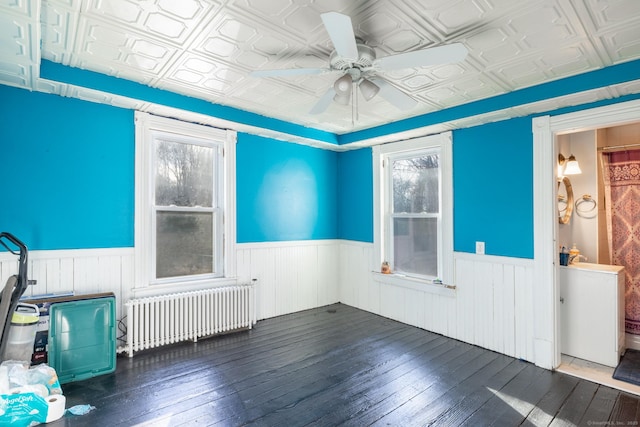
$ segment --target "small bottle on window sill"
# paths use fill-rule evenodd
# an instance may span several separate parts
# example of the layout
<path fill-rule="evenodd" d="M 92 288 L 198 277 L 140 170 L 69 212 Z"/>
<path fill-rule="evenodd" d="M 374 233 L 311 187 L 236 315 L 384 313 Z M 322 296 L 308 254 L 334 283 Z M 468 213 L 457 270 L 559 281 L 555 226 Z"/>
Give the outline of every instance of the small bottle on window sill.
<path fill-rule="evenodd" d="M 390 266 L 388 262 L 387 261 L 383 261 L 385 262 L 382 262 L 381 271 L 384 274 L 390 274 L 391 272 Z"/>

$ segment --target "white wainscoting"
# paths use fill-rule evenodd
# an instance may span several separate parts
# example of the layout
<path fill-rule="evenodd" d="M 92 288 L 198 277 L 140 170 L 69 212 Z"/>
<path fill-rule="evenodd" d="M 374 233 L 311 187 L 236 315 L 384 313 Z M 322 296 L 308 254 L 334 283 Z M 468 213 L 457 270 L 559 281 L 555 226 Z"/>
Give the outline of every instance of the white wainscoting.
<path fill-rule="evenodd" d="M 252 279 L 257 279 L 257 319 L 263 319 L 338 302 L 339 244 L 337 240 L 240 244 L 237 247 L 237 283 L 250 283 Z M 24 294 L 28 296 L 72 291 L 76 294 L 112 292 L 116 295 L 118 320 L 124 315 L 123 303 L 133 297 L 134 279 L 134 248 L 129 248 L 29 251 L 28 278 L 37 281 L 36 285 L 30 286 Z M 3 287 L 10 275 L 17 274 L 18 257 L 6 252 L 0 252 L 0 282 Z"/>
<path fill-rule="evenodd" d="M 529 260 L 462 253 L 454 253 L 456 291 L 451 293 L 435 292 L 431 289 L 421 289 L 417 286 L 405 286 L 379 282 L 371 271 L 380 269 L 371 265 L 373 246 L 365 243 L 342 241 L 340 245 L 340 302 L 415 326 L 515 357 L 535 362 L 533 345 L 534 341 L 533 272 L 533 261 Z"/>
<path fill-rule="evenodd" d="M 454 253 L 456 292 L 436 292 L 416 286 L 395 285 L 376 281 L 377 266 L 372 266 L 372 244 L 339 240 L 237 244 L 237 283 L 249 283 L 256 278 L 257 319 L 263 319 L 340 302 L 396 320 L 518 358 L 534 362 L 533 262 L 529 260 L 459 253 Z M 122 318 L 123 304 L 131 297 L 134 280 L 134 248 L 34 251 L 29 252 L 29 279 L 37 280 L 37 285 L 29 287 L 26 294 L 31 295 L 72 291 L 78 294 L 113 292 L 117 300 L 117 319 Z M 17 273 L 17 257 L 3 251 L 0 255 L 0 283 L 4 284 L 10 275 Z"/>
<path fill-rule="evenodd" d="M 73 292 L 77 294 L 86 294 L 112 292 L 116 295 L 116 315 L 118 319 L 121 317 L 123 302 L 128 299 L 134 282 L 134 248 L 111 248 L 103 249 L 29 251 L 28 258 L 28 279 L 37 281 L 36 285 L 29 286 L 24 295 L 27 296 L 67 292 Z M 0 283 L 3 288 L 10 275 L 17 274 L 18 266 L 18 257 L 7 252 L 1 252 L 0 257 Z"/>
<path fill-rule="evenodd" d="M 256 299 L 257 303 L 257 319 L 262 319 L 326 305 L 338 302 L 339 266 L 339 242 L 335 240 L 314 240 L 316 241 L 253 243 L 236 245 L 237 253 L 237 274 L 239 283 L 249 283 L 252 279 L 257 279 Z"/>

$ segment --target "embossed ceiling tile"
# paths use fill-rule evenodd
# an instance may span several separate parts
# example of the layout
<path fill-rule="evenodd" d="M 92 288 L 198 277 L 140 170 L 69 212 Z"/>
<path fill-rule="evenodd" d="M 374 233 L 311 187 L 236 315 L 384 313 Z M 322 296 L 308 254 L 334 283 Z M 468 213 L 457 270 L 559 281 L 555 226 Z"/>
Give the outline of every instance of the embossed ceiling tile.
<path fill-rule="evenodd" d="M 430 16 L 434 22 L 440 25 L 446 34 L 450 34 L 464 27 L 473 25 L 474 23 L 482 20 L 486 13 L 480 2 L 472 1 L 462 1 L 460 2 L 448 2 L 443 5 Z"/>
<path fill-rule="evenodd" d="M 0 45 L 0 57 L 15 57 L 18 62 L 28 61 L 29 62 L 36 62 L 35 53 L 32 49 L 30 36 L 33 26 L 29 18 L 11 14 L 2 14 L 0 17 L 0 38 L 3 42 Z"/>
<path fill-rule="evenodd" d="M 80 20 L 78 31 L 77 54 L 84 62 L 92 62 L 98 65 L 121 68 L 129 74 L 134 76 L 139 73 L 151 79 L 156 78 L 175 54 L 177 50 L 174 46 L 166 44 L 161 41 L 151 38 L 146 34 L 115 26 L 110 26 L 94 19 L 86 19 L 83 15 Z M 134 81 L 140 81 L 140 79 L 134 77 Z"/>
<path fill-rule="evenodd" d="M 545 70 L 541 69 L 534 59 L 528 58 L 530 59 L 523 59 L 519 62 L 513 61 L 512 62 L 492 71 L 495 75 L 503 80 L 507 84 L 511 90 L 521 87 L 527 87 L 546 80 Z"/>
<path fill-rule="evenodd" d="M 415 69 L 408 68 L 406 69 L 394 70 L 381 73 L 382 76 L 387 79 L 393 81 L 397 81 L 401 80 L 406 79 L 418 73 L 419 72 Z"/>
<path fill-rule="evenodd" d="M 38 0 L 5 0 L 0 3 L 0 13 L 5 14 L 3 13 L 7 12 L 15 14 L 23 15 L 23 17 L 30 17 L 38 14 L 36 12 L 38 9 Z"/>
<path fill-rule="evenodd" d="M 254 12 L 258 13 L 265 16 L 274 17 L 279 17 L 284 13 L 286 9 L 292 6 L 292 0 L 270 0 L 267 2 L 263 0 L 248 0 L 245 9 Z"/>
<path fill-rule="evenodd" d="M 522 50 L 517 44 L 518 37 L 514 35 L 510 35 L 508 28 L 491 28 L 469 36 L 465 41 L 466 46 L 469 48 L 473 57 L 481 60 L 486 64 L 494 64 L 498 62 L 506 62 L 522 52 Z"/>
<path fill-rule="evenodd" d="M 465 94 L 466 99 L 483 99 L 504 93 L 505 89 L 485 75 L 478 75 L 471 78 L 454 80 L 451 86 L 455 91 Z"/>
<path fill-rule="evenodd" d="M 143 84 L 150 85 L 155 80 L 155 76 L 147 73 L 143 73 L 138 70 L 131 70 L 121 65 L 116 66 L 112 63 L 106 62 L 97 62 L 90 58 L 88 62 L 84 57 L 80 55 L 73 56 L 73 62 L 69 65 L 75 67 L 100 73 L 125 79 Z"/>
<path fill-rule="evenodd" d="M 283 54 L 285 50 L 289 48 L 289 44 L 285 41 L 269 35 L 262 35 L 253 43 L 253 47 L 258 51 L 263 53 L 267 55 L 275 56 Z"/>
<path fill-rule="evenodd" d="M 268 62 L 268 58 L 261 54 L 255 52 L 247 51 L 240 51 L 238 55 L 235 58 L 235 62 L 240 65 L 244 66 L 251 70 L 255 70 L 264 67 Z"/>
<path fill-rule="evenodd" d="M 338 77 L 332 74 L 329 76 L 307 76 L 303 82 L 303 86 L 310 91 L 316 94 L 318 99 L 331 87 L 332 87 L 334 82 Z"/>
<path fill-rule="evenodd" d="M 383 10 L 375 10 L 374 12 L 354 24 L 356 36 L 366 37 L 367 45 L 374 46 L 385 40 L 386 35 L 391 33 L 401 28 L 402 24 L 401 20 Z"/>
<path fill-rule="evenodd" d="M 224 24 L 227 20 L 226 16 L 220 16 L 208 23 L 206 27 L 202 28 L 202 34 L 193 42 L 192 46 L 195 51 L 207 54 L 212 54 L 219 57 L 228 58 L 240 47 L 234 41 L 221 34 L 220 30 L 220 26 Z"/>
<path fill-rule="evenodd" d="M 245 74 L 236 70 L 232 69 L 222 68 L 222 67 L 216 70 L 211 74 L 216 78 L 222 81 L 230 83 L 243 83 L 247 79 Z"/>
<path fill-rule="evenodd" d="M 75 11 L 79 11 L 82 8 L 83 0 L 44 0 L 48 3 L 54 4 L 58 6 L 62 6 Z"/>
<path fill-rule="evenodd" d="M 278 93 L 282 90 L 280 85 L 273 82 L 267 79 L 258 82 L 250 83 L 238 87 L 234 95 L 240 99 L 250 100 L 254 99 L 256 102 L 268 104 L 272 94 Z"/>
<path fill-rule="evenodd" d="M 31 88 L 32 68 L 30 65 L 17 63 L 14 61 L 6 61 L 0 58 L 0 84 L 6 84 L 12 86 L 26 88 Z"/>
<path fill-rule="evenodd" d="M 283 22 L 284 27 L 290 32 L 308 39 L 313 40 L 308 36 L 315 34 L 322 33 L 324 38 L 330 43 L 329 37 L 326 34 L 320 15 L 317 10 L 309 6 L 302 6 L 294 9 L 284 17 Z"/>
<path fill-rule="evenodd" d="M 521 35 L 523 43 L 527 46 L 534 49 L 553 48 L 556 44 L 565 42 L 576 37 L 576 31 L 564 16 L 558 4 L 545 4 L 541 7 L 532 7 L 523 9 L 520 14 L 511 18 L 509 25 L 517 34 Z"/>
<path fill-rule="evenodd" d="M 257 35 L 256 29 L 249 23 L 245 23 L 238 19 L 227 17 L 221 23 L 218 29 L 221 35 L 226 36 L 229 40 L 237 42 L 246 42 Z"/>
<path fill-rule="evenodd" d="M 420 92 L 420 96 L 428 100 L 441 107 L 448 107 L 459 104 L 465 103 L 469 100 L 464 94 L 453 89 L 449 86 L 440 86 L 438 87 L 434 87 Z"/>
<path fill-rule="evenodd" d="M 595 0 L 583 0 L 585 5 L 587 6 L 598 31 L 605 29 L 610 29 L 619 24 L 627 24 L 631 17 L 635 17 L 634 21 L 638 22 L 640 18 L 640 3 L 636 0 L 613 0 L 609 1 Z"/>
<path fill-rule="evenodd" d="M 560 47 L 551 51 L 547 51 L 545 55 L 541 55 L 538 61 L 547 72 L 548 77 L 553 78 L 559 78 L 565 76 L 574 75 L 600 66 L 601 62 L 596 55 L 590 55 L 587 53 L 588 47 L 577 45 L 576 46 Z"/>
<path fill-rule="evenodd" d="M 424 75 L 415 75 L 403 81 L 403 86 L 413 90 L 420 89 L 425 87 L 433 83 L 433 80 Z"/>
<path fill-rule="evenodd" d="M 233 86 L 231 81 L 219 78 L 215 76 L 206 77 L 202 86 L 206 88 L 211 89 L 212 91 L 220 96 L 225 96 L 230 90 Z"/>
<path fill-rule="evenodd" d="M 78 12 L 64 5 L 60 5 L 53 2 L 43 2 L 43 8 L 42 13 L 44 22 L 42 26 L 42 55 L 47 59 L 57 62 L 66 63 L 70 55 L 76 39 L 76 35 L 78 18 Z"/>
<path fill-rule="evenodd" d="M 194 21 L 200 16 L 203 9 L 205 9 L 204 2 L 192 0 L 180 0 L 178 3 L 174 0 L 159 0 L 157 4 L 160 9 L 167 13 L 183 20 L 187 20 Z"/>
<path fill-rule="evenodd" d="M 201 20 L 206 18 L 209 14 L 214 12 L 219 6 L 215 3 L 203 0 L 160 1 L 148 0 L 140 1 L 124 0 L 109 0 L 111 1 L 92 2 L 86 11 L 90 14 L 101 16 L 111 21 L 115 25 L 125 25 L 150 34 L 161 39 L 166 43 L 181 44 L 196 30 Z"/>
<path fill-rule="evenodd" d="M 196 73 L 192 71 L 181 69 L 183 70 L 178 70 L 171 75 L 166 77 L 169 79 L 174 79 L 187 84 L 196 85 L 200 83 L 204 80 L 204 76 L 202 74 Z"/>
<path fill-rule="evenodd" d="M 449 64 L 438 66 L 432 67 L 431 74 L 435 77 L 442 80 L 449 79 L 458 78 L 462 76 L 467 73 L 464 66 L 460 63 L 455 64 Z"/>
<path fill-rule="evenodd" d="M 632 58 L 640 56 L 640 19 L 635 26 L 621 29 L 602 35 L 601 38 L 608 51 L 610 56 L 615 63 L 625 61 L 629 58 Z"/>
<path fill-rule="evenodd" d="M 414 30 L 406 29 L 404 30 L 400 30 L 386 36 L 383 43 L 392 53 L 402 53 L 406 51 L 414 50 L 421 47 L 424 38 Z"/>

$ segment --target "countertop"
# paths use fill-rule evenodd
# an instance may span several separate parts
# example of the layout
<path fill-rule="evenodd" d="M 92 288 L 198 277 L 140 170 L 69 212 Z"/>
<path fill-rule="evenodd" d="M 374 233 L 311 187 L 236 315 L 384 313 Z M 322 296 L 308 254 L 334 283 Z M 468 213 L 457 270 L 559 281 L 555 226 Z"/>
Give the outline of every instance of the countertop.
<path fill-rule="evenodd" d="M 614 265 L 598 264 L 592 263 L 581 262 L 572 264 L 568 266 L 560 266 L 563 268 L 584 270 L 591 271 L 597 271 L 601 272 L 606 273 L 616 274 L 624 270 L 623 266 Z"/>

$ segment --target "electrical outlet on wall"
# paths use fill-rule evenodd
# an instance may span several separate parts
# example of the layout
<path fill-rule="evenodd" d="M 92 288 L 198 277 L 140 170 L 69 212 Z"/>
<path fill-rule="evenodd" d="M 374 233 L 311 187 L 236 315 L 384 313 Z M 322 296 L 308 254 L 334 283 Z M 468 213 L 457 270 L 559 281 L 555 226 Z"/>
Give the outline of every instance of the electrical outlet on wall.
<path fill-rule="evenodd" d="M 476 241 L 476 254 L 485 254 L 485 242 L 480 241 Z"/>

